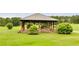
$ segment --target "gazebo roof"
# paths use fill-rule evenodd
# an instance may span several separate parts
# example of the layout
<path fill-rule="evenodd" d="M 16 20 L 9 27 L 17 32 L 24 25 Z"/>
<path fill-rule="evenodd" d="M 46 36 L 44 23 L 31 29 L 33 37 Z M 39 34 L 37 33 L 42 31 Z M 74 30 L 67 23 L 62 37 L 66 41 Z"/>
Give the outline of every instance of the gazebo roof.
<path fill-rule="evenodd" d="M 33 14 L 27 17 L 25 17 L 21 20 L 29 20 L 27 21 L 31 20 L 38 21 L 36 20 L 41 21 L 58 21 L 58 19 L 52 18 L 48 16 L 38 13 L 34 13 L 36 14 Z"/>

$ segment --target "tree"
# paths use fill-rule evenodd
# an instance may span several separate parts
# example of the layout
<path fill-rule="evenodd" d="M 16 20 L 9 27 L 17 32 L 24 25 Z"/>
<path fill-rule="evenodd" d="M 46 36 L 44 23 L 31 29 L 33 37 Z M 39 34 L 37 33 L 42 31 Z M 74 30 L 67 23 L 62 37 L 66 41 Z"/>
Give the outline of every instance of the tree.
<path fill-rule="evenodd" d="M 70 18 L 72 17 L 68 16 L 52 16 L 50 17 L 55 18 L 59 20 L 59 23 L 66 22 L 70 22 Z"/>
<path fill-rule="evenodd" d="M 79 24 L 79 16 L 77 14 L 76 16 L 72 16 L 70 21 L 72 22 L 70 23 L 74 23 Z"/>
<path fill-rule="evenodd" d="M 11 23 L 11 19 L 7 17 L 8 18 L 5 18 L 6 25 L 8 23 Z"/>
<path fill-rule="evenodd" d="M 5 18 L 0 17 L 0 26 L 5 26 L 6 24 Z"/>
<path fill-rule="evenodd" d="M 20 19 L 22 18 L 18 17 L 12 17 L 11 19 L 14 26 L 18 26 L 20 22 Z"/>

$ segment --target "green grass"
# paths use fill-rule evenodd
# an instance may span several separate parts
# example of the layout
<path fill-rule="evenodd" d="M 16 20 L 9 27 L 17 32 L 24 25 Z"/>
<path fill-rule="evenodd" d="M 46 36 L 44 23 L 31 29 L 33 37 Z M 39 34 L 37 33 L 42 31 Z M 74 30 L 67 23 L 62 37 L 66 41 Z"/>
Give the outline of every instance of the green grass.
<path fill-rule="evenodd" d="M 0 46 L 71 46 L 75 45 L 73 46 L 77 45 L 75 46 L 79 45 L 79 33 L 77 33 L 73 32 L 72 34 L 68 35 L 59 34 L 55 33 L 41 33 L 38 35 L 29 35 L 26 33 L 18 33 L 20 27 L 15 27 L 11 30 L 9 30 L 5 27 L 0 27 Z M 72 24 L 73 27 L 76 32 L 76 30 L 79 31 L 79 24 Z"/>
<path fill-rule="evenodd" d="M 71 24 L 74 30 L 75 31 L 79 31 L 79 24 Z"/>

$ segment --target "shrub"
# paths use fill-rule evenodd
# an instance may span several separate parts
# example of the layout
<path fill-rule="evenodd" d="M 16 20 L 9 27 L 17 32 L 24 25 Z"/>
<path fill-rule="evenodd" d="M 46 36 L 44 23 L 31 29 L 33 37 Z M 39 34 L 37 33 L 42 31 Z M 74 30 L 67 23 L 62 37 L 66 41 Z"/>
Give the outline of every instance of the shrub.
<path fill-rule="evenodd" d="M 38 29 L 36 25 L 32 25 L 29 29 L 29 34 L 32 35 L 37 35 L 38 33 Z"/>
<path fill-rule="evenodd" d="M 57 32 L 60 34 L 69 34 L 73 31 L 72 26 L 68 23 L 60 23 L 57 27 Z"/>
<path fill-rule="evenodd" d="M 11 23 L 7 23 L 7 25 L 6 25 L 8 29 L 12 29 L 13 28 L 13 24 Z"/>
<path fill-rule="evenodd" d="M 29 29 L 33 24 L 32 23 L 28 23 L 27 25 L 27 29 Z"/>

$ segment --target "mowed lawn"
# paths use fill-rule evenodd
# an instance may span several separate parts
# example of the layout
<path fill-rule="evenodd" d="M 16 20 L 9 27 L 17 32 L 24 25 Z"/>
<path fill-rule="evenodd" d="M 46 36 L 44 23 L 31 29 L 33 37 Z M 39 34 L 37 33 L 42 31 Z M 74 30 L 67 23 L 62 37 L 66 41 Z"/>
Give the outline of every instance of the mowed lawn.
<path fill-rule="evenodd" d="M 71 33 L 73 34 L 67 35 L 60 34 L 54 33 L 41 33 L 38 35 L 29 35 L 26 33 L 18 33 L 20 27 L 15 27 L 11 30 L 9 30 L 5 27 L 0 27 L 0 46 L 74 46 L 72 45 L 77 46 L 79 45 L 79 33 L 75 32 Z M 79 31 L 79 24 L 72 24 L 74 31 Z"/>

